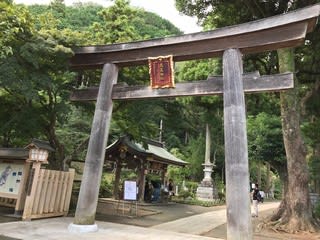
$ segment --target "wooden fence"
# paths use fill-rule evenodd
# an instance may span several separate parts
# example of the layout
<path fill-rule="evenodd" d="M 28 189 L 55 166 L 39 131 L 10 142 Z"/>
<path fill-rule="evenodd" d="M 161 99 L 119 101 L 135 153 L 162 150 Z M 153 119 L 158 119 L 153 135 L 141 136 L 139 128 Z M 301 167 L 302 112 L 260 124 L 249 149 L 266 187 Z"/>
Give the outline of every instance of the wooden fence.
<path fill-rule="evenodd" d="M 24 220 L 28 220 L 36 218 L 42 218 L 60 216 L 66 216 L 68 213 L 71 196 L 74 177 L 74 169 L 70 169 L 69 172 L 57 171 L 44 169 L 40 169 L 40 164 L 33 164 L 30 174 L 27 189 L 27 195 L 24 209 L 22 219 Z"/>

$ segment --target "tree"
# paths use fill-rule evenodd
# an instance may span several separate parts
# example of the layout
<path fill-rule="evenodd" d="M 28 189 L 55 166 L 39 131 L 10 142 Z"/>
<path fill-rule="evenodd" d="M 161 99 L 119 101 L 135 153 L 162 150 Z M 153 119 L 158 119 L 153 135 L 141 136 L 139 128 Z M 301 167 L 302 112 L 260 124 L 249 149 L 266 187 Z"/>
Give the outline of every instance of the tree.
<path fill-rule="evenodd" d="M 10 44 L 13 53 L 0 61 L 0 68 L 3 73 L 0 77 L 1 94 L 4 105 L 11 106 L 15 106 L 8 115 L 10 124 L 3 124 L 1 130 L 3 134 L 3 145 L 8 146 L 14 146 L 22 141 L 25 145 L 30 142 L 30 138 L 40 138 L 48 141 L 56 150 L 49 162 L 54 168 L 61 169 L 65 153 L 64 147 L 56 132 L 57 122 L 62 123 L 65 119 L 65 115 L 68 110 L 68 104 L 69 92 L 72 85 L 70 84 L 74 78 L 74 74 L 68 71 L 68 67 L 67 63 L 72 54 L 71 49 L 67 47 L 79 35 L 66 30 L 57 30 L 54 20 L 50 26 L 46 21 L 39 21 L 39 32 L 35 29 L 31 18 L 28 18 L 28 25 L 32 31 L 23 31 L 19 34 L 15 35 Z M 27 11 L 23 6 L 12 5 L 12 9 L 18 11 L 27 15 Z"/>
<path fill-rule="evenodd" d="M 15 7 L 12 5 L 12 1 L 6 0 L 8 1 L 0 1 L 0 23 L 1 21 L 0 28 L 0 59 L 12 54 L 12 46 L 13 42 L 15 42 L 19 40 L 23 40 L 24 37 L 30 35 L 32 31 L 32 28 L 30 24 L 30 16 L 24 8 L 20 7 Z"/>
<path fill-rule="evenodd" d="M 253 115 L 249 115 L 247 120 L 248 132 L 248 153 L 251 166 L 255 162 L 257 162 L 258 167 L 261 167 L 261 163 L 265 163 L 270 165 L 272 170 L 278 173 L 282 182 L 284 183 L 288 182 L 286 164 L 286 160 L 283 140 L 281 120 L 279 116 L 273 114 L 269 114 L 265 112 L 261 112 L 255 116 Z M 251 173 L 250 176 L 252 176 L 252 181 L 255 177 L 259 185 L 262 189 L 262 185 L 259 181 L 257 174 L 257 168 L 255 167 Z M 269 179 L 266 179 L 265 191 L 267 192 L 270 190 Z M 288 185 L 284 184 L 285 188 L 283 189 L 285 193 L 287 190 L 287 186 Z"/>
<path fill-rule="evenodd" d="M 320 104 L 319 94 L 320 90 L 320 82 L 319 78 L 320 74 L 319 70 L 320 68 L 320 63 L 319 54 L 314 54 L 320 52 L 320 34 L 310 34 L 308 38 L 308 42 L 306 42 L 305 47 L 297 49 L 296 56 L 300 60 L 295 62 L 299 70 L 298 75 L 300 81 L 304 87 L 303 96 L 301 102 L 301 109 L 302 115 L 301 117 L 303 121 L 302 129 L 308 146 L 308 152 L 307 159 L 309 160 L 310 176 L 312 181 L 311 186 L 311 190 L 318 193 L 320 192 L 320 177 L 318 173 L 320 169 L 319 167 L 320 159 L 320 136 L 318 130 L 320 126 Z M 319 33 L 320 29 L 319 23 L 316 27 L 315 32 Z"/>
<path fill-rule="evenodd" d="M 105 21 L 102 23 L 95 23 L 93 26 L 94 31 L 96 34 L 94 38 L 98 44 L 107 44 L 114 43 L 127 42 L 139 39 L 139 36 L 131 22 L 134 18 L 136 13 L 134 9 L 130 7 L 128 0 L 115 0 L 115 4 L 110 7 L 102 10 L 99 14 Z"/>
<path fill-rule="evenodd" d="M 190 163 L 190 178 L 195 181 L 201 181 L 203 177 L 203 168 L 205 148 L 205 128 L 206 124 L 209 124 L 211 132 L 211 141 L 212 145 L 211 150 L 211 161 L 214 162 L 216 169 L 223 169 L 224 165 L 223 158 L 224 158 L 223 145 L 223 127 L 222 110 L 223 106 L 221 96 L 207 96 L 203 97 L 185 97 L 177 99 L 183 110 L 183 117 L 186 123 L 182 123 L 182 128 L 179 134 L 175 129 L 175 134 L 181 138 L 181 147 L 183 150 L 184 154 Z M 219 75 L 221 72 L 221 60 L 213 59 L 190 61 L 178 64 L 176 70 L 177 74 L 176 78 L 178 82 L 183 82 L 207 79 L 210 75 Z M 223 175 L 220 171 L 216 171 L 214 175 L 220 175 L 221 179 L 224 179 Z"/>
<path fill-rule="evenodd" d="M 306 149 L 301 135 L 300 126 L 299 97 L 298 95 L 299 89 L 296 84 L 296 88 L 287 92 L 281 94 L 281 113 L 283 121 L 283 134 L 287 158 L 288 180 L 288 190 L 280 207 L 278 212 L 272 219 L 278 221 L 278 227 L 289 232 L 304 230 L 315 231 L 316 221 L 312 218 L 311 207 L 308 190 L 308 175 L 306 159 Z M 217 0 L 207 1 L 176 0 L 176 4 L 179 10 L 187 14 L 198 17 L 207 28 L 220 27 L 237 23 L 246 22 L 265 17 L 283 13 L 318 2 L 316 1 L 264 1 L 260 2 L 256 1 L 230 1 L 226 2 Z M 295 73 L 293 49 L 279 50 L 277 53 L 279 60 L 279 66 L 273 66 L 278 69 L 282 72 L 289 70 Z M 298 83 L 297 78 L 294 82 Z"/>
<path fill-rule="evenodd" d="M 12 96 L 5 99 L 9 100 L 13 100 L 17 106 L 19 114 L 25 112 L 28 114 L 25 118 L 21 115 L 16 119 L 17 123 L 24 121 L 22 126 L 27 126 L 27 137 L 39 137 L 48 139 L 51 145 L 56 148 L 56 158 L 51 159 L 50 164 L 58 168 L 64 153 L 55 131 L 57 121 L 62 121 L 67 110 L 66 101 L 70 87 L 70 80 L 73 79 L 73 74 L 67 71 L 67 67 L 65 63 L 72 53 L 70 49 L 59 44 L 52 36 L 34 35 L 28 40 L 20 45 L 14 46 L 14 51 L 12 56 L 6 58 L 0 65 L 1 72 L 5 72 L 0 76 L 0 83 L 5 95 Z M 12 127 L 15 125 L 11 124 L 10 128 L 16 132 Z"/>
<path fill-rule="evenodd" d="M 0 129 L 1 135 L 1 145 L 8 147 L 26 143 L 22 139 L 33 132 L 34 133 L 38 133 L 37 121 L 33 121 L 32 124 L 26 124 L 23 122 L 24 118 L 30 119 L 34 119 L 28 111 L 27 109 L 29 104 L 28 99 L 22 97 L 23 90 L 28 88 L 27 83 L 19 79 L 14 79 L 12 72 L 19 72 L 20 69 L 17 66 L 18 59 L 13 57 L 17 47 L 32 37 L 34 29 L 33 30 L 31 17 L 23 7 L 13 5 L 11 1 L 2 1 L 0 4 L 0 20 L 2 24 L 0 24 L 0 68 L 2 73 L 0 79 L 0 100 L 2 108 L 1 109 L 1 125 Z M 18 141 L 17 137 L 18 135 L 22 136 Z M 16 90 L 18 86 L 22 91 Z M 10 87 L 15 85 L 15 89 Z"/>
<path fill-rule="evenodd" d="M 288 179 L 288 191 L 285 196 L 287 204 L 282 206 L 272 220 L 278 220 L 281 227 L 290 232 L 292 232 L 298 229 L 304 231 L 309 230 L 314 231 L 318 223 L 313 219 L 308 185 L 309 179 L 309 175 L 306 160 L 307 151 L 302 138 L 300 127 L 300 112 L 298 98 L 298 82 L 296 78 L 295 84 L 296 88 L 281 94 L 281 109 L 283 133 L 287 159 Z M 282 49 L 278 51 L 280 72 L 294 71 L 294 54 L 293 49 Z"/>

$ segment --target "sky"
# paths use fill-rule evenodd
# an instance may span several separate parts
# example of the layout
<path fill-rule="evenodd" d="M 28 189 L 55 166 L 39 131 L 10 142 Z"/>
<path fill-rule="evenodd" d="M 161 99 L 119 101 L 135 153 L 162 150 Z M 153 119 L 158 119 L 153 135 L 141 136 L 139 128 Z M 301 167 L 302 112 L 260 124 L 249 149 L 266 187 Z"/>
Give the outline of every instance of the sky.
<path fill-rule="evenodd" d="M 201 31 L 201 27 L 197 26 L 196 22 L 196 18 L 192 18 L 181 14 L 177 11 L 174 5 L 174 0 L 130 0 L 130 4 L 133 6 L 144 8 L 145 10 L 156 13 L 162 17 L 168 20 L 185 33 L 192 33 Z M 104 6 L 108 6 L 111 4 L 110 0 L 65 0 L 65 5 L 72 5 L 73 2 L 93 2 Z M 46 4 L 50 3 L 50 0 L 14 0 L 15 3 L 32 4 Z"/>

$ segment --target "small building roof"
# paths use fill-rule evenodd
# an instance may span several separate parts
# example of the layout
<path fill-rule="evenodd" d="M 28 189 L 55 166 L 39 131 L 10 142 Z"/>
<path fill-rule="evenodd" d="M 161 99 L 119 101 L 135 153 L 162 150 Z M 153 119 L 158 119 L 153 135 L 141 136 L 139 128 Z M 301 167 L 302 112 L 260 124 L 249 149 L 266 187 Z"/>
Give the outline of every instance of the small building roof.
<path fill-rule="evenodd" d="M 20 160 L 24 160 L 28 159 L 29 154 L 29 150 L 22 148 L 0 148 L 0 159 L 11 159 Z"/>
<path fill-rule="evenodd" d="M 30 147 L 34 147 L 48 150 L 49 152 L 55 151 L 48 142 L 36 139 L 32 139 L 32 140 L 33 141 L 24 148 L 0 148 L 0 159 L 9 159 L 24 160 L 28 159 L 29 155 L 29 149 Z"/>
<path fill-rule="evenodd" d="M 49 142 L 37 139 L 32 139 L 32 142 L 28 145 L 25 147 L 28 148 L 34 147 L 47 150 L 50 152 L 54 152 L 55 150 L 49 143 Z"/>
<path fill-rule="evenodd" d="M 146 147 L 143 146 L 143 144 L 137 143 L 131 140 L 130 140 L 128 136 L 123 136 L 113 143 L 109 145 L 106 149 L 106 160 L 109 160 L 109 155 L 117 149 L 121 147 L 125 147 L 127 152 L 137 156 L 138 158 L 142 158 L 148 161 L 155 161 L 167 164 L 175 165 L 180 166 L 184 166 L 188 164 L 188 163 L 176 157 L 169 152 L 165 149 L 162 143 L 152 140 L 146 139 Z"/>

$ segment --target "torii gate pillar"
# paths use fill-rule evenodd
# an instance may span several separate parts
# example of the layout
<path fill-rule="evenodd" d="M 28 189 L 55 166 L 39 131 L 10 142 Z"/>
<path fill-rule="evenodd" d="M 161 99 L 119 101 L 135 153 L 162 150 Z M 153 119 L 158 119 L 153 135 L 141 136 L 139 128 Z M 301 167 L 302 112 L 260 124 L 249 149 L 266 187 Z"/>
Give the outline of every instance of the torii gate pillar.
<path fill-rule="evenodd" d="M 111 63 L 106 63 L 103 68 L 99 89 L 96 106 L 91 131 L 88 149 L 85 162 L 84 170 L 74 221 L 68 228 L 70 232 L 78 233 L 89 232 L 93 232 L 99 230 L 95 222 L 95 218 L 98 201 L 99 188 L 102 174 L 105 152 L 109 131 L 113 105 L 111 97 L 113 84 L 117 83 L 118 71 L 117 66 Z"/>
<path fill-rule="evenodd" d="M 228 240 L 235 240 L 252 239 L 252 229 L 250 209 L 249 176 L 246 122 L 245 105 L 242 76 L 242 57 L 239 49 L 226 49 L 223 55 L 223 84 L 224 88 L 223 92 L 224 106 L 224 126 L 225 148 L 226 180 L 226 194 L 227 216 L 227 236 Z"/>

